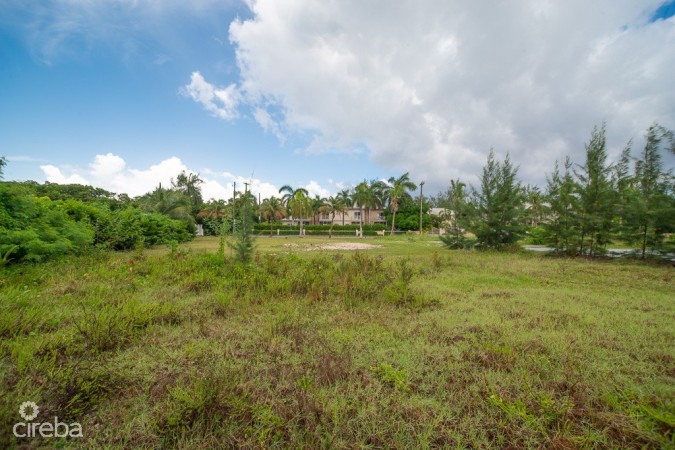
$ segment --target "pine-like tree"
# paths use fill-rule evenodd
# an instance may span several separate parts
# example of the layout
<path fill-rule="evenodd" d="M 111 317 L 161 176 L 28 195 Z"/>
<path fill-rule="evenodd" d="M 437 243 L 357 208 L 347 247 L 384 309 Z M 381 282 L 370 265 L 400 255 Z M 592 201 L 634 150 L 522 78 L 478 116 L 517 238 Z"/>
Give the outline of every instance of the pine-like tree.
<path fill-rule="evenodd" d="M 630 172 L 631 149 L 632 141 L 629 142 L 621 153 L 619 161 L 613 165 L 611 183 L 614 194 L 614 208 L 613 231 L 615 236 L 619 239 L 630 241 L 629 220 L 631 206 L 634 202 L 635 188 L 634 176 Z"/>
<path fill-rule="evenodd" d="M 475 193 L 476 214 L 473 221 L 472 230 L 477 239 L 477 243 L 480 247 L 500 249 L 506 246 L 514 244 L 520 239 L 524 231 L 522 223 L 523 207 L 523 189 L 516 177 L 518 168 L 513 166 L 508 155 L 502 164 L 495 160 L 493 151 L 491 149 L 481 177 L 481 191 Z"/>
<path fill-rule="evenodd" d="M 239 219 L 234 227 L 232 241 L 228 242 L 228 246 L 233 250 L 235 256 L 235 260 L 243 264 L 248 264 L 252 259 L 255 246 L 253 232 L 253 228 L 252 211 L 254 210 L 255 198 L 249 191 L 242 195 L 238 210 L 239 214 Z"/>
<path fill-rule="evenodd" d="M 585 145 L 586 153 L 586 161 L 584 165 L 579 167 L 579 171 L 574 171 L 578 181 L 579 203 L 579 253 L 593 256 L 603 252 L 606 245 L 610 240 L 614 213 L 614 194 L 610 180 L 611 167 L 606 164 L 607 155 L 606 146 L 606 129 L 604 124 L 599 128 L 594 126 L 589 143 Z"/>
<path fill-rule="evenodd" d="M 647 247 L 658 250 L 663 241 L 663 236 L 666 232 L 673 231 L 675 220 L 675 202 L 673 198 L 673 179 L 670 172 L 664 172 L 660 152 L 664 141 L 669 141 L 670 147 L 673 147 L 672 133 L 655 124 L 647 130 L 646 143 L 640 159 L 636 161 L 634 180 L 635 185 L 628 214 L 629 241 L 639 243 L 641 252 L 641 258 L 645 257 Z"/>
<path fill-rule="evenodd" d="M 560 173 L 558 162 L 555 162 L 553 174 L 547 180 L 546 201 L 549 205 L 546 211 L 548 219 L 543 225 L 546 232 L 546 243 L 554 248 L 556 252 L 572 255 L 577 253 L 576 240 L 578 223 L 577 219 L 578 199 L 575 193 L 576 186 L 571 172 L 572 162 L 567 156 L 564 166 L 564 172 Z"/>
<path fill-rule="evenodd" d="M 447 192 L 444 201 L 448 212 L 445 218 L 446 227 L 445 228 L 446 234 L 440 237 L 441 241 L 448 247 L 452 249 L 461 249 L 467 247 L 467 241 L 464 235 L 467 227 L 469 226 L 472 208 L 467 194 L 466 185 L 458 179 L 456 180 L 451 180 L 451 185 Z"/>

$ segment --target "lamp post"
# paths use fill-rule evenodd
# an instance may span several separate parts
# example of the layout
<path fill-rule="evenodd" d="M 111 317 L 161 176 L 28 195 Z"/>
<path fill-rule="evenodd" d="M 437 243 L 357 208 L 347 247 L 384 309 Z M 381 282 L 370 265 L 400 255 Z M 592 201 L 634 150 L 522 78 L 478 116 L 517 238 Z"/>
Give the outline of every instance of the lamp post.
<path fill-rule="evenodd" d="M 421 181 L 420 184 L 420 219 L 419 232 L 420 236 L 422 235 L 423 217 L 423 187 L 425 183 L 425 181 Z"/>

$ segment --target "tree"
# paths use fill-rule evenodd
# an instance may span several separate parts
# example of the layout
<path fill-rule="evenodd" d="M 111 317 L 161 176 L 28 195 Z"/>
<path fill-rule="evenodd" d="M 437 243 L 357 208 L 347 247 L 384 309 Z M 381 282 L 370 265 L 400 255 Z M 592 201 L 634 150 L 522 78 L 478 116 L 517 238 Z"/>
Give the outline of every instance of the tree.
<path fill-rule="evenodd" d="M 468 194 L 466 191 L 466 185 L 458 179 L 456 180 L 451 180 L 451 184 L 443 201 L 446 206 L 447 215 L 445 213 L 446 235 L 439 237 L 443 243 L 450 248 L 455 249 L 466 248 L 466 240 L 464 236 L 465 230 L 469 223 L 471 206 L 469 202 Z"/>
<path fill-rule="evenodd" d="M 589 142 L 585 145 L 586 153 L 586 161 L 583 166 L 579 166 L 579 170 L 574 172 L 578 180 L 578 190 L 580 198 L 579 207 L 579 253 L 593 256 L 602 251 L 610 239 L 610 235 L 614 213 L 614 195 L 610 180 L 611 166 L 606 164 L 607 155 L 606 146 L 606 129 L 604 124 L 600 127 L 594 127 Z"/>
<path fill-rule="evenodd" d="M 194 225 L 194 219 L 192 215 L 190 198 L 183 193 L 176 190 L 163 188 L 160 184 L 152 193 L 146 194 L 139 199 L 139 204 L 144 211 L 151 212 L 156 212 L 174 219 L 182 220 L 190 224 Z"/>
<path fill-rule="evenodd" d="M 619 161 L 613 167 L 611 178 L 611 185 L 615 195 L 614 205 L 615 213 L 613 228 L 618 235 L 625 238 L 627 229 L 630 205 L 633 201 L 634 193 L 634 178 L 630 172 L 630 165 L 632 140 L 628 142 L 621 154 Z"/>
<path fill-rule="evenodd" d="M 526 220 L 529 226 L 533 227 L 538 225 L 541 223 L 543 215 L 544 201 L 544 197 L 539 188 L 540 187 L 528 185 L 524 188 L 524 193 Z"/>
<path fill-rule="evenodd" d="M 472 230 L 476 236 L 478 245 L 484 248 L 491 248 L 500 249 L 508 245 L 516 243 L 523 233 L 523 227 L 521 223 L 523 204 L 523 190 L 516 178 L 518 168 L 513 166 L 508 153 L 503 163 L 495 161 L 494 154 L 490 149 L 486 165 L 481 176 L 481 192 L 475 192 L 476 214 Z"/>
<path fill-rule="evenodd" d="M 260 213 L 263 218 L 269 222 L 270 226 L 270 235 L 272 235 L 272 225 L 273 221 L 277 221 L 285 217 L 286 209 L 282 202 L 282 200 L 273 196 L 272 197 L 265 199 L 260 206 Z"/>
<path fill-rule="evenodd" d="M 176 178 L 176 180 L 171 180 L 172 188 L 184 194 L 190 199 L 191 211 L 195 218 L 204 204 L 201 191 L 201 185 L 203 181 L 198 174 L 192 173 L 188 173 L 183 170 Z"/>
<path fill-rule="evenodd" d="M 380 180 L 371 180 L 369 184 L 369 192 L 370 196 L 366 205 L 367 211 L 367 223 L 372 225 L 373 223 L 370 213 L 372 209 L 378 209 L 383 208 L 386 202 L 387 184 Z"/>
<path fill-rule="evenodd" d="M 295 189 L 288 185 L 284 185 L 279 189 L 279 193 L 284 193 L 282 201 L 293 218 L 298 218 L 299 222 L 299 235 L 303 235 L 303 219 L 311 213 L 311 201 L 307 190 L 303 188 L 299 188 Z"/>
<path fill-rule="evenodd" d="M 673 144 L 672 134 L 655 123 L 647 130 L 646 143 L 640 158 L 635 165 L 635 173 L 634 177 L 635 189 L 631 204 L 628 208 L 629 226 L 631 232 L 631 242 L 640 242 L 641 258 L 645 258 L 647 245 L 656 248 L 662 244 L 664 232 L 672 231 L 675 220 L 675 207 L 672 195 L 672 175 L 668 172 L 664 172 L 660 152 L 664 140 L 669 142 L 671 148 Z"/>
<path fill-rule="evenodd" d="M 312 218 L 312 224 L 316 224 L 317 220 L 317 216 L 319 215 L 321 207 L 325 204 L 324 203 L 325 199 L 320 197 L 319 195 L 315 195 L 315 197 L 310 199 L 311 210 Z"/>
<path fill-rule="evenodd" d="M 548 213 L 548 219 L 544 224 L 546 244 L 554 247 L 556 252 L 564 252 L 570 255 L 576 254 L 577 250 L 575 238 L 577 235 L 578 223 L 577 219 L 578 199 L 576 192 L 576 184 L 572 175 L 572 162 L 567 156 L 564 166 L 564 173 L 560 173 L 558 161 L 555 162 L 553 175 L 547 178 L 547 184 L 546 199 L 549 204 Z"/>
<path fill-rule="evenodd" d="M 360 237 L 363 237 L 363 211 L 364 207 L 370 200 L 371 194 L 368 183 L 364 180 L 355 187 L 352 196 L 352 200 L 354 204 L 358 205 L 359 209 L 359 214 L 360 218 L 359 223 L 359 233 Z"/>
<path fill-rule="evenodd" d="M 397 178 L 391 176 L 388 181 L 389 184 L 386 189 L 385 193 L 388 200 L 390 209 L 392 213 L 392 222 L 390 235 L 394 236 L 396 213 L 399 207 L 399 201 L 403 195 L 407 194 L 408 190 L 412 191 L 416 190 L 417 185 L 410 180 L 408 171 L 406 173 Z"/>
<path fill-rule="evenodd" d="M 197 215 L 197 217 L 204 225 L 205 232 L 212 235 L 219 235 L 221 229 L 221 225 L 228 215 L 229 211 L 225 200 L 216 200 L 212 199 L 204 205 Z"/>
<path fill-rule="evenodd" d="M 320 211 L 331 215 L 331 222 L 329 230 L 329 238 L 332 238 L 332 231 L 333 229 L 335 216 L 337 212 L 341 212 L 344 216 L 347 208 L 342 201 L 340 197 L 336 196 L 335 197 L 331 196 L 331 197 L 325 199 Z"/>
<path fill-rule="evenodd" d="M 353 203 L 349 190 L 345 189 L 338 193 L 337 198 L 344 207 L 344 211 L 342 211 L 342 225 L 345 226 L 345 215 L 347 208 L 352 207 Z"/>
<path fill-rule="evenodd" d="M 4 167 L 6 166 L 7 162 L 6 158 L 3 156 L 1 157 L 0 158 L 0 179 L 3 179 Z"/>
<path fill-rule="evenodd" d="M 246 192 L 240 197 L 241 201 L 238 210 L 240 216 L 239 225 L 233 231 L 233 240 L 227 244 L 235 252 L 235 260 L 243 264 L 249 264 L 252 258 L 255 246 L 252 228 L 252 218 L 255 202 L 255 198 L 251 192 Z"/>

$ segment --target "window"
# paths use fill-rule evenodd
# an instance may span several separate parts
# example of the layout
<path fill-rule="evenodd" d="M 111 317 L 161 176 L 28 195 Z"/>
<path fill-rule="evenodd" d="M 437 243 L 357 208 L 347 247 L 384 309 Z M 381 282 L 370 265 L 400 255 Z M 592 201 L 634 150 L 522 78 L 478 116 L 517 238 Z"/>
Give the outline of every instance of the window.
<path fill-rule="evenodd" d="M 359 211 L 355 212 L 354 213 L 354 218 L 357 220 L 361 220 L 361 212 Z"/>

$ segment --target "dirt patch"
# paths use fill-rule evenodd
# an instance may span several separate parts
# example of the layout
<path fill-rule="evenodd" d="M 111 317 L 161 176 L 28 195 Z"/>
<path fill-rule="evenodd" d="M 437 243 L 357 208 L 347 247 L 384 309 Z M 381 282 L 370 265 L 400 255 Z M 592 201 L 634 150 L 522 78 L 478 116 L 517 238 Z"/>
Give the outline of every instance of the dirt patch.
<path fill-rule="evenodd" d="M 305 247 L 302 249 L 306 251 L 327 250 L 368 250 L 382 247 L 381 245 L 377 245 L 362 243 L 346 243 L 341 243 L 319 244 L 320 245 L 311 244 L 304 246 L 299 245 L 294 243 L 288 244 L 284 244 L 284 247 L 289 248 L 293 248 L 297 249 L 301 247 Z"/>
<path fill-rule="evenodd" d="M 382 247 L 381 245 L 377 245 L 361 243 L 333 243 L 329 244 L 325 244 L 321 245 L 315 247 L 315 249 L 322 250 L 366 250 L 378 248 Z"/>

